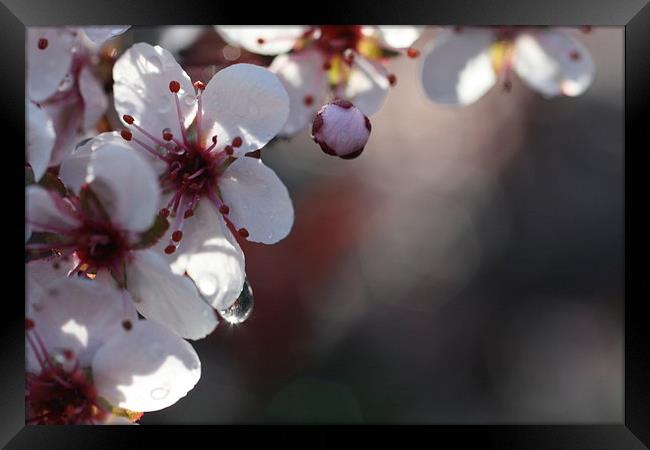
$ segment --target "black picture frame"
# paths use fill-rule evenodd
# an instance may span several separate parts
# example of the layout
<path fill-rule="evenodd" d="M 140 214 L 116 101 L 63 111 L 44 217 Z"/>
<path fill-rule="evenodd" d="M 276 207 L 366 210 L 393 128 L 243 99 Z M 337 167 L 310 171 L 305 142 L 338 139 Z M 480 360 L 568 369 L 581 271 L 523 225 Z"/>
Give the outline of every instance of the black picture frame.
<path fill-rule="evenodd" d="M 648 137 L 646 119 L 650 106 L 650 8 L 647 0 L 588 0 L 556 1 L 459 0 L 440 3 L 412 0 L 381 4 L 368 0 L 341 3 L 315 2 L 283 6 L 277 3 L 251 4 L 232 2 L 193 0 L 156 2 L 115 0 L 110 1 L 64 0 L 46 2 L 34 0 L 2 0 L 0 7 L 0 46 L 4 62 L 0 75 L 3 105 L 0 109 L 6 134 L 18 136 L 16 147 L 20 148 L 24 130 L 25 57 L 24 53 L 25 27 L 34 26 L 133 24 L 137 25 L 239 23 L 370 23 L 457 25 L 490 25 L 625 26 L 625 184 L 621 192 L 625 199 L 625 255 L 629 256 L 632 171 L 639 172 L 644 165 L 631 163 L 633 154 L 637 159 L 649 149 L 643 139 Z M 624 421 L 608 425 L 545 425 L 358 427 L 381 440 L 389 433 L 426 434 L 429 443 L 453 442 L 453 447 L 533 449 L 641 449 L 650 444 L 650 349 L 643 307 L 647 299 L 642 295 L 632 295 L 632 266 L 626 263 L 625 280 L 625 396 Z M 243 432 L 247 443 L 251 434 L 239 427 L 227 430 L 204 426 L 164 427 L 26 427 L 24 423 L 24 372 L 4 365 L 1 372 L 0 443 L 11 449 L 145 448 L 151 433 L 172 432 L 189 445 L 196 445 L 204 439 L 216 446 L 225 437 L 241 443 Z M 24 357 L 24 305 L 13 295 L 6 295 L 0 354 L 2 361 Z M 256 431 L 275 434 L 277 441 L 299 440 L 309 445 L 313 440 L 305 437 L 305 432 L 324 431 L 335 442 L 335 435 L 323 427 L 303 426 L 287 431 L 282 427 L 255 427 Z M 10 199 L 12 233 L 5 235 L 6 243 L 22 253 L 20 214 L 24 207 L 21 196 Z M 6 281 L 19 285 L 21 265 L 6 264 L 14 273 L 5 273 Z M 21 183 L 19 170 L 15 170 L 16 179 L 4 179 L 11 198 L 16 189 L 13 183 Z M 19 152 L 5 148 L 5 157 L 20 158 Z M 199 429 L 210 436 L 198 438 Z M 637 275 L 634 286 L 641 284 Z"/>

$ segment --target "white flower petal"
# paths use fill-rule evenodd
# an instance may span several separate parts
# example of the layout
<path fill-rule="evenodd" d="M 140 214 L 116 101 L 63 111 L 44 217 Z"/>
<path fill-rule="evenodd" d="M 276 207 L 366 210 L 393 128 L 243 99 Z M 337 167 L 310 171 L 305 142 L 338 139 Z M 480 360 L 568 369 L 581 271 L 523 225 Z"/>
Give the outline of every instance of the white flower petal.
<path fill-rule="evenodd" d="M 360 56 L 357 56 L 349 78 L 344 90 L 344 97 L 352 102 L 362 112 L 369 117 L 380 109 L 390 88 L 390 84 L 384 70 L 380 67 L 380 63 L 374 62 Z"/>
<path fill-rule="evenodd" d="M 218 148 L 221 149 L 232 142 L 235 137 L 240 137 L 244 143 L 235 149 L 235 155 L 241 155 L 261 148 L 281 130 L 287 119 L 289 112 L 289 96 L 276 75 L 264 68 L 250 64 L 234 64 L 220 71 L 211 79 L 202 95 L 203 115 L 202 121 L 204 129 L 202 130 L 204 142 L 209 143 L 214 135 L 218 135 Z"/>
<path fill-rule="evenodd" d="M 326 73 L 323 69 L 324 59 L 320 52 L 307 50 L 301 52 L 277 56 L 268 68 L 279 77 L 289 96 L 290 101 L 289 116 L 282 130 L 282 135 L 292 135 L 304 129 L 313 119 L 324 100 L 327 83 Z"/>
<path fill-rule="evenodd" d="M 188 47 L 196 41 L 197 39 L 206 28 L 205 26 L 197 25 L 192 25 L 190 26 L 168 26 L 162 27 L 162 31 L 158 41 L 160 46 L 168 50 L 173 53 L 176 53 Z"/>
<path fill-rule="evenodd" d="M 80 141 L 79 132 L 82 127 L 83 119 L 83 103 L 78 96 L 72 95 L 61 99 L 55 102 L 46 102 L 41 106 L 53 120 L 56 137 L 50 160 L 50 166 L 56 166 L 60 164 L 62 160 L 74 150 L 76 144 Z"/>
<path fill-rule="evenodd" d="M 27 135 L 28 138 L 26 160 L 30 165 L 34 173 L 35 180 L 39 180 L 45 172 L 49 164 L 55 140 L 55 132 L 52 120 L 47 113 L 30 101 L 26 101 L 27 122 L 28 126 Z"/>
<path fill-rule="evenodd" d="M 160 190 L 157 177 L 152 167 L 143 157 L 128 146 L 117 141 L 106 133 L 95 139 L 102 139 L 99 144 L 93 139 L 80 148 L 63 161 L 60 170 L 60 178 L 69 188 L 78 193 L 83 183 L 90 183 L 94 193 L 98 196 L 113 222 L 130 231 L 145 231 L 153 222 L 160 203 Z M 100 143 L 108 141 L 104 146 Z"/>
<path fill-rule="evenodd" d="M 82 367 L 89 366 L 97 349 L 121 329 L 123 320 L 137 321 L 137 314 L 131 303 L 123 298 L 121 292 L 113 287 L 108 287 L 91 281 L 73 277 L 64 277 L 42 285 L 41 296 L 31 297 L 31 306 L 27 316 L 34 321 L 36 331 L 51 353 L 67 350 L 72 350 L 78 358 Z M 37 371 L 38 363 L 30 349 L 28 356 L 28 370 Z"/>
<path fill-rule="evenodd" d="M 98 350 L 92 364 L 94 384 L 99 395 L 107 400 L 114 406 L 140 412 L 156 411 L 171 406 L 188 393 L 201 378 L 201 366 L 198 356 L 190 344 L 162 326 L 153 322 L 141 320 L 135 322 L 130 330 L 122 330 Z"/>
<path fill-rule="evenodd" d="M 27 34 L 27 93 L 30 99 L 36 102 L 43 101 L 55 93 L 70 69 L 72 60 L 72 49 L 74 42 L 74 35 L 64 28 L 41 28 L 29 27 Z M 43 49 L 39 48 L 40 39 L 45 39 L 46 45 Z"/>
<path fill-rule="evenodd" d="M 190 339 L 200 339 L 212 332 L 218 323 L 214 310 L 201 298 L 189 278 L 175 274 L 170 270 L 169 265 L 162 253 L 154 250 L 137 251 L 133 261 L 127 265 L 127 288 L 131 295 L 137 310 L 148 319 L 158 322 L 173 330 L 181 336 Z"/>
<path fill-rule="evenodd" d="M 127 25 L 125 26 L 103 26 L 85 27 L 81 29 L 91 41 L 98 45 L 100 45 L 104 43 L 108 40 L 114 37 L 122 34 L 128 30 L 131 27 Z"/>
<path fill-rule="evenodd" d="M 26 219 L 29 223 L 32 231 L 46 231 L 71 230 L 80 226 L 80 222 L 75 216 L 71 207 L 55 192 L 49 191 L 38 185 L 31 185 L 26 188 Z"/>
<path fill-rule="evenodd" d="M 65 259 L 56 257 L 51 259 L 45 259 L 33 260 L 26 264 L 26 310 L 30 311 L 32 303 L 37 302 L 37 300 L 44 292 L 46 286 L 54 281 L 65 278 L 74 266 L 72 258 Z"/>
<path fill-rule="evenodd" d="M 495 40 L 492 30 L 464 28 L 459 32 L 449 29 L 442 31 L 425 52 L 422 70 L 422 81 L 425 92 L 430 99 L 438 103 L 457 105 L 465 105 L 475 102 L 481 97 L 495 84 L 497 79 L 488 50 Z"/>
<path fill-rule="evenodd" d="M 184 126 L 189 127 L 196 113 L 196 93 L 190 78 L 176 61 L 170 52 L 158 46 L 154 46 L 144 43 L 137 43 L 128 49 L 116 62 L 113 69 L 115 107 L 120 116 L 131 115 L 137 124 L 156 137 L 161 137 L 163 129 L 170 128 L 175 137 L 181 139 L 181 128 L 173 93 L 169 89 L 170 81 L 177 81 L 180 85 L 179 97 Z M 147 137 L 142 136 L 146 142 L 150 142 Z M 130 129 L 137 135 L 137 131 Z"/>
<path fill-rule="evenodd" d="M 379 38 L 388 45 L 395 48 L 405 48 L 409 47 L 418 39 L 422 32 L 424 27 L 414 26 L 401 26 L 385 25 L 376 27 L 379 31 Z"/>
<path fill-rule="evenodd" d="M 84 66 L 81 70 L 79 76 L 79 89 L 84 103 L 83 122 L 83 130 L 94 130 L 98 122 L 108 107 L 108 99 L 102 86 L 92 72 L 89 66 Z"/>
<path fill-rule="evenodd" d="M 224 38 L 231 45 L 242 47 L 254 53 L 266 55 L 275 55 L 287 52 L 291 50 L 298 39 L 307 31 L 307 27 L 301 26 L 215 26 L 215 28 Z"/>
<path fill-rule="evenodd" d="M 182 274 L 186 272 L 190 276 L 205 299 L 215 308 L 221 310 L 226 309 L 234 303 L 240 294 L 245 278 L 245 261 L 244 254 L 236 240 L 213 205 L 203 200 L 196 209 L 193 217 L 185 221 L 184 230 L 184 237 L 175 253 L 165 256 L 175 274 Z M 158 246 L 161 251 L 168 243 L 162 239 Z"/>
<path fill-rule="evenodd" d="M 555 31 L 540 31 L 533 34 L 522 34 L 515 40 L 514 68 L 517 74 L 531 87 L 547 97 L 562 95 L 575 96 L 582 94 L 590 85 L 593 80 L 595 69 L 593 61 L 587 49 L 578 41 L 567 34 Z"/>
<path fill-rule="evenodd" d="M 242 157 L 233 162 L 224 173 L 219 182 L 219 186 L 224 202 L 230 207 L 229 218 L 237 228 L 246 228 L 249 233 L 248 240 L 262 243 L 271 244 L 279 241 L 286 237 L 290 231 L 294 220 L 294 209 L 287 188 L 271 168 L 267 167 L 260 159 L 248 157 Z"/>

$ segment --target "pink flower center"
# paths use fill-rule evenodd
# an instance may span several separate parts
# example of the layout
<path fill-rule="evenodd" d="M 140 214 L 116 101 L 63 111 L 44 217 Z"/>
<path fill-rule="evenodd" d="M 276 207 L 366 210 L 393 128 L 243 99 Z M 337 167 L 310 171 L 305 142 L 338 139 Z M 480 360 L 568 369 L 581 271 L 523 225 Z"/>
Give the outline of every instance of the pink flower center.
<path fill-rule="evenodd" d="M 162 217 L 174 217 L 171 239 L 164 251 L 168 254 L 174 253 L 183 236 L 184 221 L 194 215 L 194 210 L 204 197 L 223 215 L 226 222 L 230 223 L 226 216 L 230 211 L 230 207 L 224 203 L 218 187 L 219 178 L 234 160 L 234 149 L 242 146 L 243 140 L 238 136 L 220 150 L 217 150 L 218 138 L 215 134 L 210 140 L 204 139 L 202 127 L 202 92 L 207 85 L 199 81 L 193 84 L 197 91 L 198 112 L 192 126 L 186 128 L 178 94 L 181 87 L 179 81 L 173 80 L 169 82 L 169 90 L 173 96 L 178 118 L 178 126 L 181 131 L 181 136 L 174 136 L 169 126 L 161 130 L 146 130 L 138 124 L 133 116 L 124 115 L 123 120 L 131 127 L 140 132 L 147 140 L 136 137 L 130 130 L 124 130 L 120 133 L 124 139 L 133 142 L 153 156 L 166 163 L 166 168 L 160 179 L 163 192 L 171 193 L 171 197 L 167 205 L 160 210 Z M 247 233 L 245 229 L 241 230 L 240 235 Z"/>
<path fill-rule="evenodd" d="M 124 232 L 118 229 L 110 222 L 102 222 L 86 219 L 81 227 L 76 232 L 76 237 L 77 247 L 76 254 L 80 261 L 82 266 L 85 265 L 95 269 L 106 268 L 112 268 L 120 265 L 126 258 L 131 249 L 131 247 L 126 237 Z"/>
<path fill-rule="evenodd" d="M 27 318 L 27 340 L 35 355 L 41 368 L 40 373 L 28 373 L 26 385 L 26 423 L 31 424 L 93 424 L 106 418 L 110 414 L 100 405 L 97 392 L 89 377 L 80 366 L 79 361 L 72 351 L 64 351 L 63 356 L 67 365 L 73 366 L 67 369 L 62 364 L 55 361 L 34 329 L 34 322 Z"/>

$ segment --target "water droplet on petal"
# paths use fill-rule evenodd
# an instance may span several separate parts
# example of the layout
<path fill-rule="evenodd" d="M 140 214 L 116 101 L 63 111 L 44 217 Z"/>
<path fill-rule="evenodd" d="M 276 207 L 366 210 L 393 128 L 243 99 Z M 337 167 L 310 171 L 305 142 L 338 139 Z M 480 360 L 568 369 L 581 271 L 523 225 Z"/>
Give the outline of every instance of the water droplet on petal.
<path fill-rule="evenodd" d="M 170 392 L 169 388 L 165 386 L 162 386 L 151 390 L 150 395 L 152 399 L 157 400 L 161 400 L 168 396 Z"/>
<path fill-rule="evenodd" d="M 253 310 L 254 300 L 252 289 L 248 281 L 245 280 L 242 291 L 236 301 L 228 308 L 224 310 L 219 310 L 219 315 L 226 321 L 231 324 L 240 324 L 247 320 L 250 316 Z"/>
<path fill-rule="evenodd" d="M 199 276 L 197 281 L 197 285 L 202 294 L 206 296 L 211 296 L 215 294 L 217 290 L 218 286 L 218 281 L 214 275 L 210 273 L 204 273 Z"/>

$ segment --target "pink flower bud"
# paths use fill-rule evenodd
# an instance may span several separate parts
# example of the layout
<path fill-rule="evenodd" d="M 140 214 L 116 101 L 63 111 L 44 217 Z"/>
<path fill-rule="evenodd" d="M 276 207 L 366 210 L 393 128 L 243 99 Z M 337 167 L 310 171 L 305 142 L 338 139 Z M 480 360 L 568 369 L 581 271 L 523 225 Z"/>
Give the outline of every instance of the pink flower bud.
<path fill-rule="evenodd" d="M 323 106 L 317 114 L 312 127 L 312 137 L 320 146 L 325 153 L 347 159 L 352 159 L 360 155 L 370 136 L 371 126 L 369 119 L 356 107 L 351 102 L 344 100 L 336 100 Z"/>

